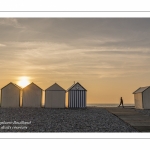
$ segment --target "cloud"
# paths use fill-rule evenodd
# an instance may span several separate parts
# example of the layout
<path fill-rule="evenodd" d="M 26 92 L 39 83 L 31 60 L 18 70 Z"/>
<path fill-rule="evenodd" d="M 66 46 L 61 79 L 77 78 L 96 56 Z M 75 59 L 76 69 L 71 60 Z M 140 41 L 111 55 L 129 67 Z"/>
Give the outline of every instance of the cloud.
<path fill-rule="evenodd" d="M 149 28 L 150 24 L 150 18 L 136 18 L 138 19 L 130 18 L 27 18 L 10 18 L 8 19 L 0 19 L 0 25 L 5 25 L 0 27 L 1 36 L 0 34 L 1 41 L 24 42 L 35 42 L 33 41 L 42 42 L 50 42 L 60 44 L 65 44 L 71 47 L 83 49 L 88 48 L 96 49 L 99 48 L 114 48 L 118 49 L 127 48 L 150 48 L 150 32 Z"/>
<path fill-rule="evenodd" d="M 0 43 L 0 47 L 5 47 L 7 45 L 1 44 Z"/>
<path fill-rule="evenodd" d="M 4 19 L 0 19 L 0 25 L 11 26 L 17 28 L 26 28 L 18 22 L 18 19 L 12 18 L 6 18 Z"/>
<path fill-rule="evenodd" d="M 12 73 L 27 72 L 31 74 L 50 76 L 54 75 L 58 77 L 62 76 L 74 77 L 88 78 L 92 76 L 100 78 L 108 77 L 131 76 L 137 74 L 148 73 L 150 61 L 150 32 L 149 27 L 150 23 L 149 19 L 116 19 L 110 18 L 106 19 L 100 18 L 92 19 L 88 18 L 86 19 L 82 18 L 78 19 L 41 18 L 20 19 L 0 19 L 0 36 L 2 44 L 0 44 L 0 55 L 1 57 L 0 62 L 1 66 L 0 68 L 5 73 Z"/>
<path fill-rule="evenodd" d="M 108 55 L 106 56 L 110 55 L 114 55 L 117 56 L 118 55 L 131 57 L 129 56 L 135 56 L 133 57 L 137 56 L 141 56 L 142 58 L 142 56 L 146 57 L 150 57 L 150 49 L 149 51 L 147 50 L 142 50 L 144 51 L 140 50 L 142 51 L 138 50 L 131 50 L 127 49 L 129 50 L 124 51 L 126 50 L 119 50 L 121 51 L 117 50 L 118 51 L 114 50 L 110 51 L 112 50 L 104 50 L 106 51 L 102 50 L 98 50 L 86 51 L 83 53 L 87 54 L 91 54 L 89 55 L 93 54 L 102 55 Z"/>

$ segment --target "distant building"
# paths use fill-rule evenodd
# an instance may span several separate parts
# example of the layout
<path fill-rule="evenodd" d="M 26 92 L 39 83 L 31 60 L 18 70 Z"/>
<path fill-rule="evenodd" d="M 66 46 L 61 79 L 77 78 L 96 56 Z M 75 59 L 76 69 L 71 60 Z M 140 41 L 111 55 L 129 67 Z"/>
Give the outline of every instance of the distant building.
<path fill-rule="evenodd" d="M 1 107 L 20 107 L 20 103 L 21 93 L 22 88 L 15 84 L 11 82 L 5 86 L 1 89 Z"/>
<path fill-rule="evenodd" d="M 148 87 L 141 87 L 134 92 L 132 93 L 134 94 L 135 108 L 140 109 L 150 109 L 150 86 L 146 86 Z"/>
<path fill-rule="evenodd" d="M 79 83 L 77 83 L 79 82 L 75 83 L 67 90 L 68 92 L 68 108 L 85 108 L 86 106 L 86 94 L 87 90 Z"/>
<path fill-rule="evenodd" d="M 45 90 L 45 107 L 48 108 L 65 108 L 65 98 L 66 90 L 64 89 L 56 83 L 54 84 Z"/>
<path fill-rule="evenodd" d="M 42 105 L 42 92 L 43 90 L 38 86 L 32 82 L 32 83 L 27 86 L 23 88 L 23 94 L 22 103 L 22 107 L 41 107 Z"/>

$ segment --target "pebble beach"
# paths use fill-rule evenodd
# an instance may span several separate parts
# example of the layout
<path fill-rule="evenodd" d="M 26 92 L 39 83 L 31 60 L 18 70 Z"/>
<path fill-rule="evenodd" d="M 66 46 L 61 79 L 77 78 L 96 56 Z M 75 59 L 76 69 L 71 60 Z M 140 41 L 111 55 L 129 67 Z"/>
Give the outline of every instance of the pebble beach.
<path fill-rule="evenodd" d="M 88 107 L 84 109 L 61 109 L 39 108 L 0 108 L 0 132 L 137 132 L 137 130 L 117 117 L 106 110 L 107 109 L 96 107 Z"/>

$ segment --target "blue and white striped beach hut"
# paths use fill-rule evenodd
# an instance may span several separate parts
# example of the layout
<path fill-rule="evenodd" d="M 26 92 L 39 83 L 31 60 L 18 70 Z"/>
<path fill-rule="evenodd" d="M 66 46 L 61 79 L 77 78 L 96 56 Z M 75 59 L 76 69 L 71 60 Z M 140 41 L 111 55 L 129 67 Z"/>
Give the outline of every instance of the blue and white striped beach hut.
<path fill-rule="evenodd" d="M 77 83 L 79 82 L 75 83 L 67 90 L 68 94 L 68 108 L 85 108 L 86 106 L 86 94 L 87 90 L 79 83 Z"/>

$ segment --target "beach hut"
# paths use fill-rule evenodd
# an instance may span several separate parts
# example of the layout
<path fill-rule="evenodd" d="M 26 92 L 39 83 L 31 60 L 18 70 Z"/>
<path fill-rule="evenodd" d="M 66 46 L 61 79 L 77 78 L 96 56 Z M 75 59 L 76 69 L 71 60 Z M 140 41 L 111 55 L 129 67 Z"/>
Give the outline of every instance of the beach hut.
<path fill-rule="evenodd" d="M 65 108 L 65 98 L 66 90 L 64 89 L 56 83 L 54 84 L 45 90 L 45 107 L 50 108 Z"/>
<path fill-rule="evenodd" d="M 21 92 L 22 88 L 15 84 L 11 82 L 5 86 L 1 89 L 1 107 L 19 107 L 20 105 L 20 100 Z"/>
<path fill-rule="evenodd" d="M 86 94 L 87 90 L 79 83 L 77 83 L 79 82 L 75 83 L 67 90 L 68 92 L 68 108 L 85 108 L 86 106 Z"/>
<path fill-rule="evenodd" d="M 32 82 L 32 83 L 27 86 L 23 88 L 23 94 L 22 103 L 22 107 L 41 107 L 42 103 L 42 92 L 43 90 L 38 86 Z"/>
<path fill-rule="evenodd" d="M 150 86 L 145 86 L 147 87 L 142 87 L 138 88 L 134 93 L 133 91 L 134 96 L 135 108 L 140 109 L 150 109 Z"/>

